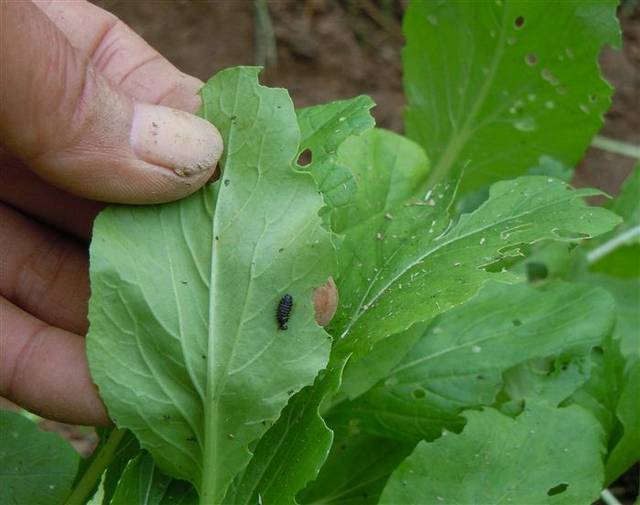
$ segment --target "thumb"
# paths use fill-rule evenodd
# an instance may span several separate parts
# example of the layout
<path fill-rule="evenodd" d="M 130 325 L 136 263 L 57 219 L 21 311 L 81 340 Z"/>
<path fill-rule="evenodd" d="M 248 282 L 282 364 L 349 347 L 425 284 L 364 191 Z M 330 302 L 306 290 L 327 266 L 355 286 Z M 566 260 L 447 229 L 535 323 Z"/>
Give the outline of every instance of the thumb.
<path fill-rule="evenodd" d="M 0 58 L 3 67 L 0 73 L 0 140 L 5 148 L 21 158 L 44 179 L 68 191 L 87 198 L 120 203 L 150 203 L 174 200 L 194 192 L 211 177 L 222 151 L 222 140 L 216 128 L 208 122 L 189 113 L 168 107 L 135 102 L 96 70 L 87 58 L 74 48 L 53 23 L 31 2 L 4 2 L 0 2 Z"/>

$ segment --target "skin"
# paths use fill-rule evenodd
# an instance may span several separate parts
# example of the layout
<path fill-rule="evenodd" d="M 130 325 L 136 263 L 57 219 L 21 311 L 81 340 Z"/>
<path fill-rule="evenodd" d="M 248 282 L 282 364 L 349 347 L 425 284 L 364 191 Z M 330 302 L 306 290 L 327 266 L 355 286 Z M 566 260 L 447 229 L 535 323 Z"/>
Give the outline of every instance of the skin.
<path fill-rule="evenodd" d="M 212 125 L 192 115 L 201 106 L 197 92 L 203 82 L 183 74 L 110 13 L 84 1 L 0 0 L 0 395 L 43 417 L 68 423 L 101 426 L 110 425 L 108 414 L 90 377 L 84 345 L 89 293 L 88 248 L 93 220 L 107 202 L 142 204 L 165 202 L 188 196 L 213 177 L 223 147 L 220 135 Z M 332 279 L 313 294 L 318 324 L 328 324 L 337 306 L 337 290 Z"/>
<path fill-rule="evenodd" d="M 181 73 L 114 16 L 86 2 L 1 1 L 0 8 L 0 395 L 44 417 L 74 424 L 109 425 L 109 418 L 89 375 L 83 337 L 89 327 L 86 316 L 89 293 L 87 248 L 93 219 L 106 202 L 151 203 L 174 200 L 192 193 L 212 177 L 223 145 L 217 130 L 191 114 L 199 108 L 199 80 Z M 154 136 L 147 124 L 152 122 L 164 144 L 164 151 L 153 143 Z M 171 142 L 178 134 L 187 143 Z M 173 108 L 148 108 L 149 103 Z"/>

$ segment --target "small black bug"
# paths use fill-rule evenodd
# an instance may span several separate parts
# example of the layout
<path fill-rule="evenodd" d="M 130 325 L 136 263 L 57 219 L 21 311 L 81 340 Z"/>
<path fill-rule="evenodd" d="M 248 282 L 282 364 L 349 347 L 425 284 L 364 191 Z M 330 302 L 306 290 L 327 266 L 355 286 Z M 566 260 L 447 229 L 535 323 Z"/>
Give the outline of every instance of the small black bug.
<path fill-rule="evenodd" d="M 291 295 L 285 294 L 279 302 L 276 315 L 280 331 L 281 330 L 287 330 L 288 328 L 287 323 L 289 319 L 293 304 L 293 299 Z"/>

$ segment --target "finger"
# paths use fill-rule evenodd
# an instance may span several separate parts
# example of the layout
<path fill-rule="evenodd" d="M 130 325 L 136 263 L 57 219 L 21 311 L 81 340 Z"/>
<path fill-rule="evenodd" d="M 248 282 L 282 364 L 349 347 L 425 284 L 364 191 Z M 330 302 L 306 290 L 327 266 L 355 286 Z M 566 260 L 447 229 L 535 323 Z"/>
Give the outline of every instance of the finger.
<path fill-rule="evenodd" d="M 73 46 L 93 62 L 96 68 L 136 100 L 178 108 L 194 113 L 200 108 L 201 100 L 197 93 L 203 83 L 199 80 L 181 72 L 163 57 L 132 30 L 112 14 L 86 1 L 64 2 L 54 2 L 50 0 L 35 0 L 36 4 L 56 25 L 66 36 Z"/>
<path fill-rule="evenodd" d="M 91 199 L 127 203 L 145 203 L 169 201 L 190 194 L 210 178 L 221 153 L 222 143 L 220 135 L 210 123 L 189 113 L 166 107 L 132 102 L 125 94 L 115 88 L 68 42 L 64 36 L 40 10 L 29 2 L 2 2 L 0 6 L 2 25 L 0 32 L 0 54 L 3 70 L 0 74 L 0 135 L 7 149 L 25 160 L 42 178 L 67 191 Z"/>
<path fill-rule="evenodd" d="M 23 213 L 85 242 L 89 240 L 94 218 L 104 205 L 98 202 L 81 198 L 61 190 L 45 182 L 17 159 L 0 151 L 0 201 L 8 204 Z"/>
<path fill-rule="evenodd" d="M 88 367 L 83 338 L 70 332 L 49 326 L 0 297 L 0 349 L 0 395 L 41 416 L 62 422 L 85 425 L 106 426 L 109 422 L 105 407 L 99 398 L 96 386 L 92 383 Z"/>
<path fill-rule="evenodd" d="M 78 243 L 42 226 L 5 205 L 0 205 L 0 294 L 36 317 L 50 324 L 78 334 L 84 334 L 88 328 L 87 315 L 87 304 L 90 294 L 88 276 L 88 261 L 86 249 Z"/>

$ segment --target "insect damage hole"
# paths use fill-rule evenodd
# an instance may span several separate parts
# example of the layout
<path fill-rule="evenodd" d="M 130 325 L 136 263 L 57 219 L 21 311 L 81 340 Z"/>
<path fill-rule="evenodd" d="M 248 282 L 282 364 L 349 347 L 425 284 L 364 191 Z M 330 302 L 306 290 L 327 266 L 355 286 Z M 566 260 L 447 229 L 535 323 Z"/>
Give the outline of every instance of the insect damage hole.
<path fill-rule="evenodd" d="M 311 164 L 312 160 L 312 151 L 308 148 L 302 151 L 299 155 L 297 160 L 297 164 L 301 167 L 307 167 Z"/>
<path fill-rule="evenodd" d="M 293 305 L 293 299 L 291 295 L 285 294 L 281 299 L 278 305 L 276 315 L 278 326 L 280 330 L 288 330 L 287 322 L 288 323 Z"/>
<path fill-rule="evenodd" d="M 561 483 L 551 488 L 547 491 L 547 496 L 552 496 L 560 494 L 564 492 L 565 492 L 569 485 L 565 483 Z"/>

